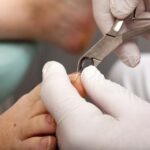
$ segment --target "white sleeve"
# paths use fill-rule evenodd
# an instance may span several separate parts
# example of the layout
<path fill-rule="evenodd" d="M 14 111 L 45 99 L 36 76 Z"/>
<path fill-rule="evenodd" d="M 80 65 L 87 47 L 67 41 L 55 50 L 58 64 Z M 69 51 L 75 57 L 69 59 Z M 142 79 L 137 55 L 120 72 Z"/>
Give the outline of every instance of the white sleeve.
<path fill-rule="evenodd" d="M 108 75 L 108 78 L 117 83 L 125 87 L 138 96 L 148 101 L 150 101 L 150 83 L 149 79 L 150 75 L 150 54 L 143 54 L 142 57 L 140 64 L 135 68 L 130 68 L 126 66 L 120 62 L 118 62 L 113 66 Z"/>

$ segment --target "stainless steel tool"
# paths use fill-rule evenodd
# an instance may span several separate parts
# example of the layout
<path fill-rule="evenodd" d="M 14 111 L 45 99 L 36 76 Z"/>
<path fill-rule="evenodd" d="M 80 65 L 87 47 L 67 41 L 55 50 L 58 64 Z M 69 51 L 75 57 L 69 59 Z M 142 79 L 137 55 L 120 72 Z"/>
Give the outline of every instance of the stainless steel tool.
<path fill-rule="evenodd" d="M 148 26 L 143 27 L 139 28 L 136 28 L 132 30 L 128 31 L 124 33 L 120 33 L 120 31 L 123 26 L 125 22 L 125 20 L 116 20 L 116 21 L 111 30 L 101 39 L 92 47 L 80 58 L 78 63 L 77 70 L 79 72 L 81 72 L 85 67 L 89 65 L 93 65 L 97 67 L 103 60 L 106 56 L 107 56 L 122 44 L 132 39 L 145 33 L 146 33 L 150 32 L 150 25 Z M 150 22 L 150 18 L 136 18 L 135 16 L 135 12 L 126 20 L 138 21 L 142 21 L 149 20 Z"/>

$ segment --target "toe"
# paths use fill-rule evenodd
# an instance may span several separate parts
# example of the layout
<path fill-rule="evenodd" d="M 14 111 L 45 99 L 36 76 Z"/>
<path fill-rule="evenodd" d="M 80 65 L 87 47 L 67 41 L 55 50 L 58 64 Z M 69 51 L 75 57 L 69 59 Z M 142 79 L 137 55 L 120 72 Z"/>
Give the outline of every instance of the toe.
<path fill-rule="evenodd" d="M 20 149 L 25 150 L 55 150 L 56 148 L 56 138 L 53 136 L 48 136 L 44 137 L 33 137 L 28 139 L 24 141 L 23 140 L 22 148 Z"/>
<path fill-rule="evenodd" d="M 55 134 L 56 129 L 56 125 L 55 122 L 52 117 L 48 114 L 45 114 L 41 115 L 34 117 L 26 122 L 26 123 L 22 129 L 21 133 L 20 137 L 21 135 L 21 139 L 26 139 L 30 137 L 42 135 L 50 135 Z"/>

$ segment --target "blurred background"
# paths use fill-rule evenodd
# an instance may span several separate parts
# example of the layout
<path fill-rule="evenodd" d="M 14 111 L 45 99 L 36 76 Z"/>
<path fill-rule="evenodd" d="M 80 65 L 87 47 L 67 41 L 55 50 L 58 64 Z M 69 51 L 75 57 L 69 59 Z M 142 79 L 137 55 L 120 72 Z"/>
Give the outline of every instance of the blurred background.
<path fill-rule="evenodd" d="M 15 92 L 8 98 L 10 100 L 5 101 L 2 106 L 1 104 L 0 111 L 1 112 L 2 112 L 12 105 L 15 101 L 23 95 L 28 92 L 32 89 L 38 84 L 42 81 L 42 69 L 44 64 L 48 61 L 53 61 L 51 60 L 57 61 L 61 63 L 66 67 L 68 74 L 76 71 L 77 63 L 80 56 L 92 45 L 98 40 L 101 38 L 101 35 L 98 31 L 97 34 L 94 36 L 92 41 L 90 45 L 79 55 L 73 55 L 66 52 L 64 50 L 54 46 L 50 44 L 44 43 L 40 43 L 39 42 L 37 51 L 38 51 L 37 55 L 35 57 L 29 70 L 21 84 Z M 111 55 L 107 57 L 104 61 L 99 67 L 99 68 L 103 74 L 107 76 L 108 73 L 111 67 L 118 59 L 115 55 L 115 54 L 112 53 Z M 141 38 L 140 37 L 137 41 L 139 45 L 142 52 L 146 52 L 149 50 L 150 44 L 150 43 L 149 43 Z"/>

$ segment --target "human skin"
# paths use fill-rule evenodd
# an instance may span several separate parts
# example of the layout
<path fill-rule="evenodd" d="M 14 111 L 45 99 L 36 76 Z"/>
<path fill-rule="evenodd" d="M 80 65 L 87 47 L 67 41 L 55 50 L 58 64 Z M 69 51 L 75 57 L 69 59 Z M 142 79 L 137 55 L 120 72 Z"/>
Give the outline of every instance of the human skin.
<path fill-rule="evenodd" d="M 65 0 L 61 1 L 47 0 L 43 1 L 29 0 L 21 0 L 23 1 L 15 0 L 11 1 L 2 0 L 0 7 L 0 39 L 28 39 L 41 40 L 53 43 L 61 47 L 74 52 L 78 51 L 84 48 L 88 43 L 91 36 L 95 29 L 95 24 L 93 20 L 91 5 L 90 0 L 78 1 L 77 0 L 73 1 Z M 53 120 L 44 107 L 42 103 L 37 96 L 39 92 L 35 93 L 36 90 L 22 97 L 16 104 L 3 114 L 0 117 L 0 149 L 8 150 L 12 149 L 16 150 L 20 150 L 20 146 L 23 149 L 55 149 L 56 141 L 55 137 L 53 135 L 55 132 L 55 125 L 54 120 L 50 124 L 48 120 Z"/>
<path fill-rule="evenodd" d="M 55 134 L 56 126 L 54 121 L 51 116 L 47 111 L 44 106 L 39 95 L 40 91 L 40 86 L 37 86 L 34 90 L 20 98 L 17 103 L 4 113 L 0 116 L 0 149 L 3 150 L 49 150 L 54 150 L 56 147 L 56 141 Z"/>
<path fill-rule="evenodd" d="M 87 94 L 82 84 L 81 79 L 81 74 L 79 73 L 73 73 L 69 75 L 69 77 L 71 82 L 78 91 L 80 95 L 84 98 L 88 97 L 87 96 Z"/>
<path fill-rule="evenodd" d="M 62 1 L 56 0 L 17 0 L 11 0 L 13 1 L 5 0 L 0 0 L 0 39 L 29 39 L 40 40 L 50 42 L 55 44 L 60 47 L 71 51 L 72 52 L 76 52 L 83 49 L 88 44 L 95 29 L 95 23 L 93 18 L 91 0 L 61 0 Z"/>
<path fill-rule="evenodd" d="M 32 149 L 36 150 L 40 149 L 41 150 L 48 150 L 46 149 L 55 150 L 56 148 L 56 140 L 55 136 L 56 126 L 55 122 L 52 117 L 48 112 L 43 103 L 41 100 L 40 95 L 41 87 L 39 84 L 36 88 L 29 93 L 20 98 L 17 103 L 4 113 L 0 116 L 0 149 L 7 150 L 20 150 L 21 147 L 22 149 L 23 150 Z M 81 82 L 80 75 L 79 73 L 74 73 L 69 75 L 69 77 L 71 82 L 78 91 L 82 97 L 86 97 L 86 93 L 83 86 Z"/>
<path fill-rule="evenodd" d="M 66 69 L 59 63 L 54 61 L 46 63 L 43 69 L 43 80 L 42 84 L 41 95 L 46 107 L 56 120 L 57 126 L 57 130 L 56 130 L 59 148 L 62 150 L 101 150 L 150 150 L 149 136 L 150 138 L 150 121 L 149 117 L 150 113 L 150 104 L 146 102 L 142 99 L 131 93 L 131 92 L 117 84 L 112 82 L 104 77 L 96 67 L 92 66 L 87 67 L 82 71 L 81 76 L 81 80 L 90 98 L 90 102 L 87 102 L 86 99 L 82 98 L 79 94 L 71 84 L 67 75 Z"/>

